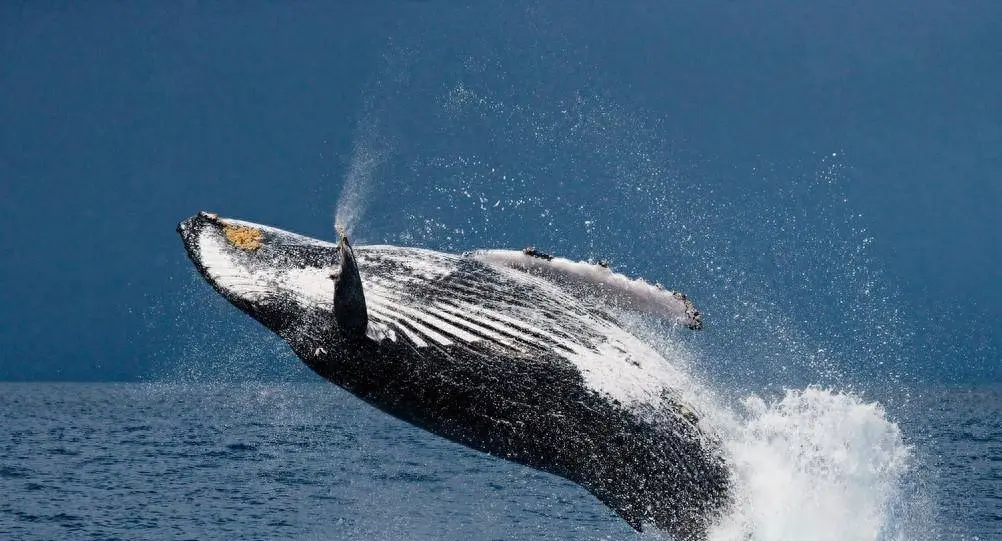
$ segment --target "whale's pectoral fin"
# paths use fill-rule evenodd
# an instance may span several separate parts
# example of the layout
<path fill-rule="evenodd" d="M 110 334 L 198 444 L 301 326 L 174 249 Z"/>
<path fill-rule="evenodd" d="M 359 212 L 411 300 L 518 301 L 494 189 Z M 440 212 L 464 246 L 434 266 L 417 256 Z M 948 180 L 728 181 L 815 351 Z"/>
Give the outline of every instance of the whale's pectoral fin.
<path fill-rule="evenodd" d="M 684 294 L 666 289 L 659 284 L 652 284 L 641 279 L 632 279 L 613 271 L 607 260 L 601 260 L 596 264 L 572 261 L 541 252 L 533 248 L 527 248 L 520 252 L 505 250 L 489 250 L 474 252 L 473 257 L 483 263 L 519 270 L 551 281 L 581 296 L 601 298 L 620 308 L 655 315 L 696 330 L 703 329 L 702 314 Z"/>
<path fill-rule="evenodd" d="M 365 336 L 368 325 L 368 317 L 363 287 L 354 253 L 345 235 L 338 246 L 338 252 L 340 259 L 340 272 L 336 272 L 331 276 L 335 280 L 334 299 L 334 316 L 341 331 L 349 336 L 358 337 Z"/>

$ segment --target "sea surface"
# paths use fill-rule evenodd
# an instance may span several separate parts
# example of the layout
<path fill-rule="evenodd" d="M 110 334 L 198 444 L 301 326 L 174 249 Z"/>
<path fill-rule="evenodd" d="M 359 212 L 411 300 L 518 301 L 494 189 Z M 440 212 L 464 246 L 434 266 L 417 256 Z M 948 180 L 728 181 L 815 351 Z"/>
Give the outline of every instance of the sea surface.
<path fill-rule="evenodd" d="M 624 540 L 657 538 L 636 533 L 584 490 L 561 479 L 454 445 L 381 413 L 329 383 L 250 383 L 0 383 L 0 494 L 0 539 L 239 539 L 492 540 L 535 539 L 562 540 Z M 904 406 L 887 409 L 888 420 L 899 427 L 910 459 L 892 498 L 913 502 L 907 506 L 884 501 L 880 509 L 851 513 L 857 520 L 877 520 L 874 527 L 845 529 L 860 539 L 1002 539 L 1002 389 L 940 389 L 912 393 Z M 832 526 L 791 520 L 796 508 L 770 515 L 758 512 L 754 539 L 833 539 Z M 818 486 L 850 486 L 861 481 L 847 476 L 843 479 L 819 479 Z M 777 490 L 796 491 L 776 478 Z M 838 516 L 843 509 L 831 508 L 828 516 Z"/>

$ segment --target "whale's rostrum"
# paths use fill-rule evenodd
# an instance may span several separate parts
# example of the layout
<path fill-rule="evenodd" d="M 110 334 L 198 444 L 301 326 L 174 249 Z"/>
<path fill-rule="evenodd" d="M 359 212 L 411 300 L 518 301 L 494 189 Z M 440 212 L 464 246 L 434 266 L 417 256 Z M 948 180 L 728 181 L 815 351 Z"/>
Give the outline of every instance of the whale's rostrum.
<path fill-rule="evenodd" d="M 352 246 L 344 236 L 335 244 L 266 226 L 200 213 L 177 226 L 189 256 L 205 279 L 230 302 L 282 337 L 312 370 L 387 413 L 463 445 L 564 477 L 584 487 L 638 530 L 650 524 L 680 539 L 700 539 L 729 503 L 730 476 L 713 431 L 679 395 L 686 378 L 651 347 L 622 327 L 617 309 L 640 310 L 697 330 L 703 326 L 700 314 L 684 295 L 612 272 L 607 266 L 578 263 L 528 250 L 522 252 L 494 250 L 457 255 L 422 249 L 380 245 Z"/>

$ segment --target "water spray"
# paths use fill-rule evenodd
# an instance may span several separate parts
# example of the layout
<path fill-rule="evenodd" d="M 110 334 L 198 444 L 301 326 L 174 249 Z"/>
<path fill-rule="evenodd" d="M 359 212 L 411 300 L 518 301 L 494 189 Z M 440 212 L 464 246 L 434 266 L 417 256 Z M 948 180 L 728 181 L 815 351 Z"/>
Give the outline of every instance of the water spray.
<path fill-rule="evenodd" d="M 377 135 L 377 125 L 373 122 L 369 122 L 360 128 L 353 150 L 352 158 L 337 205 L 334 218 L 335 228 L 341 237 L 345 237 L 350 229 L 357 226 L 363 215 L 376 180 L 376 173 L 384 161 L 387 154 L 386 147 Z"/>

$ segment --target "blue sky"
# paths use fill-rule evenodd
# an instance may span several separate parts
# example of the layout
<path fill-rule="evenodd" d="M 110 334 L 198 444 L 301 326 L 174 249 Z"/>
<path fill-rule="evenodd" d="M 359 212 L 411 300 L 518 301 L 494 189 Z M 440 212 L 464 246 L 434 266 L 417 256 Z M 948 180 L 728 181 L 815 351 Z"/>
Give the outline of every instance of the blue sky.
<path fill-rule="evenodd" d="M 847 369 L 897 356 L 895 369 L 927 381 L 999 381 L 1002 326 L 1002 181 L 1002 34 L 997 3 L 800 3 L 772 1 L 751 6 L 726 1 L 672 7 L 658 2 L 527 3 L 497 7 L 429 2 L 169 5 L 6 4 L 0 8 L 0 239 L 0 379 L 137 379 L 165 372 L 194 354 L 261 357 L 262 339 L 242 344 L 229 338 L 255 336 L 258 330 L 196 281 L 173 229 L 177 221 L 203 208 L 316 235 L 331 236 L 332 212 L 354 156 L 367 149 L 381 156 L 361 229 L 369 240 L 415 243 L 445 249 L 536 243 L 580 259 L 611 251 L 626 270 L 684 283 L 721 329 L 731 316 L 728 284 L 783 297 L 791 326 L 841 351 Z M 741 341 L 767 341 L 748 326 L 707 347 L 756 352 Z M 833 284 L 876 291 L 846 309 Z M 460 206 L 465 190 L 507 204 L 481 209 Z M 882 336 L 859 331 L 884 316 L 896 325 Z M 711 225 L 718 231 L 675 242 L 683 231 Z M 639 207 L 623 194 L 627 188 L 650 194 Z M 652 208 L 679 215 L 654 221 Z"/>

